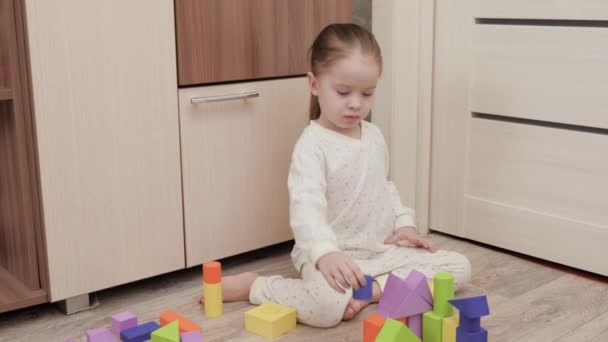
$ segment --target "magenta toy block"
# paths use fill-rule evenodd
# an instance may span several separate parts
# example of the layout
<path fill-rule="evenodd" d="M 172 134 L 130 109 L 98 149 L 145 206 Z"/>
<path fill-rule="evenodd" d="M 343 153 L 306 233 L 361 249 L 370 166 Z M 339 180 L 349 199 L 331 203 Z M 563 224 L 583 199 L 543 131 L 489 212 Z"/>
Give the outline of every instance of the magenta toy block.
<path fill-rule="evenodd" d="M 365 286 L 361 287 L 360 289 L 356 290 L 353 291 L 353 297 L 354 299 L 363 300 L 367 300 L 372 299 L 373 293 L 372 288 L 373 290 L 373 279 L 374 278 L 369 275 L 365 275 L 365 279 L 366 283 Z"/>
<path fill-rule="evenodd" d="M 408 317 L 408 324 L 407 324 L 410 329 L 418 338 L 422 339 L 422 314 L 416 314 L 418 315 L 413 315 Z"/>
<path fill-rule="evenodd" d="M 410 282 L 411 286 L 415 284 L 416 288 L 410 288 L 407 283 L 391 273 L 388 277 L 386 285 L 377 309 L 378 314 L 386 318 L 398 318 L 421 314 L 432 309 L 432 305 L 423 298 L 426 296 L 426 291 L 430 292 L 428 285 L 425 280 L 426 289 L 415 280 Z"/>
<path fill-rule="evenodd" d="M 180 334 L 181 342 L 203 342 L 203 338 L 202 335 L 200 331 L 193 331 L 189 332 L 185 332 Z"/>
<path fill-rule="evenodd" d="M 110 331 L 104 328 L 95 328 L 97 329 L 92 329 L 87 331 L 86 334 L 87 338 L 87 342 L 116 342 L 116 340 L 114 336 L 110 333 Z"/>
<path fill-rule="evenodd" d="M 119 335 L 124 330 L 137 326 L 137 318 L 134 314 L 129 311 L 125 311 L 116 314 L 112 316 L 112 331 L 115 335 Z"/>
<path fill-rule="evenodd" d="M 432 306 L 433 304 L 433 298 L 430 289 L 428 285 L 428 280 L 424 274 L 416 270 L 412 270 L 409 274 L 405 280 L 405 284 L 416 293 L 420 296 L 428 303 Z"/>

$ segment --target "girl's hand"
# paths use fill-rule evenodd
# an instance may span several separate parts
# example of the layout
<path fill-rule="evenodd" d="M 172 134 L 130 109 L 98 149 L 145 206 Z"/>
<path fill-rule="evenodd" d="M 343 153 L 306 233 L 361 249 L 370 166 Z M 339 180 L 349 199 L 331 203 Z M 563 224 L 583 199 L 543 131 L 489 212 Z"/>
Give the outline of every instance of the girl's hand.
<path fill-rule="evenodd" d="M 411 245 L 415 247 L 420 247 L 428 250 L 433 253 L 439 250 L 435 243 L 428 239 L 423 238 L 418 235 L 414 227 L 401 227 L 394 231 L 390 236 L 385 239 L 384 244 L 394 244 L 402 246 L 406 246 Z"/>
<path fill-rule="evenodd" d="M 350 257 L 340 252 L 332 252 L 322 256 L 317 262 L 317 267 L 331 287 L 339 293 L 345 293 L 345 289 L 352 287 L 355 290 L 365 285 L 365 278 L 359 267 L 354 263 Z"/>

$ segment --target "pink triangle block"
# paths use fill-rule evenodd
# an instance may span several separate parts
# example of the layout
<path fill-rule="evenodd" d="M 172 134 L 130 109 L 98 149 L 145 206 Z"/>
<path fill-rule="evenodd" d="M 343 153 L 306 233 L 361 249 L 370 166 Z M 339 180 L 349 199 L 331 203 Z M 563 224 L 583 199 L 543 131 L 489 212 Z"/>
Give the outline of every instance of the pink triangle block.
<path fill-rule="evenodd" d="M 412 290 L 424 299 L 428 303 L 432 306 L 433 304 L 433 300 L 426 276 L 422 273 L 413 269 L 409 274 L 405 280 L 406 286 Z"/>

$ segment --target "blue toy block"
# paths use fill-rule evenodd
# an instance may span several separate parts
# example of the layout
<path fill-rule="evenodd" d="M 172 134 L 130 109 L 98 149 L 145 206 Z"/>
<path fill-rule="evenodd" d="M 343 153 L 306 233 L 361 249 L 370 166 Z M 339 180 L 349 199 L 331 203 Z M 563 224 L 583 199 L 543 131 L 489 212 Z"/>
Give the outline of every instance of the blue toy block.
<path fill-rule="evenodd" d="M 466 331 L 458 327 L 456 333 L 456 342 L 488 342 L 488 333 L 486 329 L 480 327 L 478 331 L 472 332 Z"/>
<path fill-rule="evenodd" d="M 450 303 L 459 310 L 461 317 L 464 316 L 471 318 L 478 318 L 489 315 L 489 308 L 486 296 L 482 296 L 456 299 L 449 300 Z"/>
<path fill-rule="evenodd" d="M 456 331 L 456 342 L 487 342 L 488 332 L 481 327 L 481 317 L 484 316 L 489 315 L 489 308 L 486 296 L 479 296 L 477 297 L 454 299 L 449 301 L 452 305 L 458 309 L 460 314 L 460 319 L 459 326 Z"/>
<path fill-rule="evenodd" d="M 373 277 L 369 276 L 370 275 L 365 275 L 365 280 L 366 282 L 365 286 L 361 287 L 360 289 L 356 290 L 353 291 L 353 298 L 359 300 L 367 300 L 372 299 L 373 295 Z"/>
<path fill-rule="evenodd" d="M 150 339 L 150 336 L 152 332 L 160 328 L 160 325 L 155 322 L 151 321 L 141 325 L 131 328 L 124 330 L 120 333 L 120 337 L 122 342 L 142 342 Z"/>

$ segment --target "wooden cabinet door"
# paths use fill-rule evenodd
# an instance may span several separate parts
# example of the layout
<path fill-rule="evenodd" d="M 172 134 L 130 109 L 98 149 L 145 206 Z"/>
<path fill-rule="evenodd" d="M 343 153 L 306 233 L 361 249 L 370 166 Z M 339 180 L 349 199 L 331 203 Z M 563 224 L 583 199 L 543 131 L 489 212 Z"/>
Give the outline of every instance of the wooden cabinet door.
<path fill-rule="evenodd" d="M 211 260 L 229 256 L 291 239 L 292 235 L 289 225 L 287 178 L 293 146 L 308 121 L 308 94 L 306 78 L 299 77 L 287 79 L 183 89 L 179 92 L 182 150 L 185 226 L 187 265 L 192 266 Z M 260 96 L 226 101 L 192 104 L 193 99 L 238 94 L 244 94 L 258 92 Z"/>
<path fill-rule="evenodd" d="M 114 0 L 91 2 L 72 0 L 43 1 L 27 0 L 26 4 L 43 208 L 45 232 L 48 255 L 51 300 L 55 301 L 174 270 L 184 267 L 184 255 L 175 45 L 173 2 L 164 0 Z"/>
<path fill-rule="evenodd" d="M 317 33 L 328 24 L 336 22 L 352 22 L 352 0 L 176 0 L 176 6 L 179 76 L 180 86 L 236 80 L 245 80 L 293 75 L 304 75 L 308 70 L 307 61 L 307 51 Z"/>
<path fill-rule="evenodd" d="M 441 0 L 436 3 L 432 152 L 430 228 L 608 276 L 604 247 L 608 241 L 608 220 L 605 213 L 608 206 L 604 195 L 608 190 L 608 162 L 604 156 L 607 149 L 606 90 L 608 75 L 603 66 L 608 58 L 608 34 L 603 26 L 589 20 L 606 19 L 608 4 L 578 2 L 568 9 L 549 0 L 535 2 L 486 0 L 454 2 Z"/>

